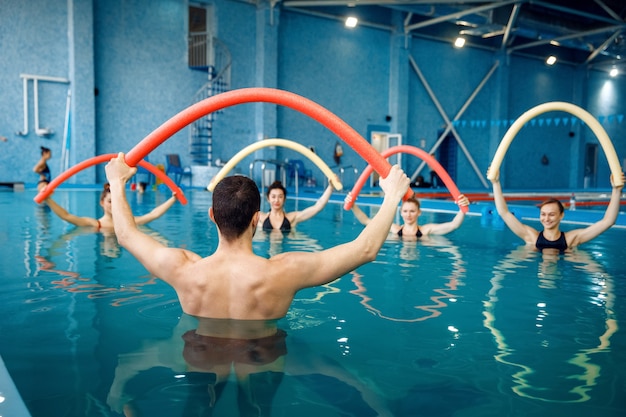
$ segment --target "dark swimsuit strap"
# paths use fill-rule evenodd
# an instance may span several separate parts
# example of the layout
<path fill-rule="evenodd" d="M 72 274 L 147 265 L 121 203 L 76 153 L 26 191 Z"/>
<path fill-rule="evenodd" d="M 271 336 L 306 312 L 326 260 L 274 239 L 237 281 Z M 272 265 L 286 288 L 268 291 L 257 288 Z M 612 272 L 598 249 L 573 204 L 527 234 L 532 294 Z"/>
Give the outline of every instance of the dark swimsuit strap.
<path fill-rule="evenodd" d="M 397 233 L 398 236 L 402 237 L 403 235 L 403 230 L 404 226 L 405 225 L 401 226 Z M 417 229 L 417 231 L 415 235 L 418 237 L 419 237 L 423 236 L 418 224 Z"/>

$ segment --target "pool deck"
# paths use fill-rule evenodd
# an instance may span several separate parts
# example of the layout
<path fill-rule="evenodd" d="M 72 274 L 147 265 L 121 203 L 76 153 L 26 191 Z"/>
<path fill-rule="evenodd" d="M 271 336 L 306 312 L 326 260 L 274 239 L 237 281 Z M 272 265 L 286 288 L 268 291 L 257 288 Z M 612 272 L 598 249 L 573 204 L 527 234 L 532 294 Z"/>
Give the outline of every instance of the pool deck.
<path fill-rule="evenodd" d="M 27 409 L 9 374 L 1 357 L 0 358 L 0 416 L 23 417 L 30 417 L 31 415 Z"/>

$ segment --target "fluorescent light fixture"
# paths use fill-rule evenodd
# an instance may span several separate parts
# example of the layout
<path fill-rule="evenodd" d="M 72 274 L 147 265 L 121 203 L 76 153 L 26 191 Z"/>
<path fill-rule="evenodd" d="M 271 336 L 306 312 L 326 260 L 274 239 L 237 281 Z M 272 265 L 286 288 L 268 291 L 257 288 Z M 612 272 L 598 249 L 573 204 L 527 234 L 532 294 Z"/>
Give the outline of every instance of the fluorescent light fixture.
<path fill-rule="evenodd" d="M 617 68 L 612 68 L 609 73 L 611 77 L 615 77 L 616 76 L 620 73 L 619 72 Z"/>
<path fill-rule="evenodd" d="M 465 39 L 462 37 L 457 37 L 454 43 L 454 46 L 458 48 L 462 48 L 465 44 Z"/>
<path fill-rule="evenodd" d="M 479 26 L 475 24 L 468 21 L 461 20 L 458 20 L 454 23 L 459 26 L 472 27 L 476 27 Z"/>
<path fill-rule="evenodd" d="M 556 63 L 557 59 L 555 56 L 549 56 L 546 60 L 546 64 L 551 66 L 552 65 Z"/>
<path fill-rule="evenodd" d="M 345 22 L 345 26 L 349 28 L 353 28 L 357 26 L 358 22 L 358 20 L 356 17 L 350 16 L 346 18 Z"/>

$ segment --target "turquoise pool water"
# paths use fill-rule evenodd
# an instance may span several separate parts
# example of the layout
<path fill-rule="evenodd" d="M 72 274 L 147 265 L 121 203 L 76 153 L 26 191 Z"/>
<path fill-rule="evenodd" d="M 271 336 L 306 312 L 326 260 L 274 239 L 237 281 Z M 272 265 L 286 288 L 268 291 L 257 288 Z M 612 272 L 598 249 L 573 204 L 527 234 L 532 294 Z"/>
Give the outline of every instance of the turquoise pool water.
<path fill-rule="evenodd" d="M 622 416 L 626 414 L 626 269 L 625 228 L 614 228 L 571 254 L 549 258 L 520 248 L 520 241 L 494 217 L 481 215 L 481 207 L 474 207 L 461 228 L 448 236 L 415 242 L 388 240 L 376 261 L 362 267 L 328 285 L 299 292 L 287 316 L 278 323 L 285 332 L 286 360 L 293 364 L 285 374 L 265 381 L 274 394 L 255 393 L 259 406 L 270 408 L 273 416 L 484 416 Z M 2 255 L 0 259 L 0 354 L 31 416 L 122 416 L 120 404 L 133 400 L 136 415 L 163 416 L 212 415 L 200 413 L 212 399 L 210 374 L 187 371 L 183 352 L 186 346 L 181 335 L 196 324 L 182 314 L 172 288 L 150 276 L 134 258 L 116 245 L 115 238 L 74 228 L 33 202 L 34 190 L 0 193 Z M 343 212 L 339 197 L 320 214 L 288 236 L 257 233 L 253 249 L 262 256 L 290 250 L 314 251 L 351 239 L 362 229 L 350 212 Z M 187 248 L 206 256 L 217 244 L 215 227 L 207 219 L 211 193 L 197 190 L 188 192 L 189 206 L 175 205 L 164 217 L 150 224 L 147 230 L 170 245 Z M 55 200 L 75 214 L 99 217 L 98 190 L 56 190 Z M 241 395 L 230 380 L 212 411 L 215 416 L 240 415 Z M 149 210 L 167 196 L 152 192 L 130 197 L 136 215 Z M 0 415 L 7 416 L 6 405 L 13 402 L 6 378 L 0 381 Z M 420 223 L 448 221 L 451 213 L 426 212 Z M 312 201 L 289 199 L 289 209 L 307 207 Z M 258 415 L 253 409 L 243 408 L 241 415 Z"/>

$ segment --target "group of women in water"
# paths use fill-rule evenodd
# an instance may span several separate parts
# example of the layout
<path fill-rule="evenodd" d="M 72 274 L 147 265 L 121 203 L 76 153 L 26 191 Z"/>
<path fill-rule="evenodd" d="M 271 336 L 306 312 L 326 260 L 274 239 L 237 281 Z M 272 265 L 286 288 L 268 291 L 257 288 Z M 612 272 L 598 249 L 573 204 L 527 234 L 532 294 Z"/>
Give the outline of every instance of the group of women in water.
<path fill-rule="evenodd" d="M 541 231 L 523 223 L 510 212 L 503 194 L 498 175 L 492 180 L 494 200 L 498 214 L 512 231 L 528 245 L 532 245 L 538 250 L 556 250 L 560 252 L 571 249 L 596 237 L 614 225 L 619 213 L 622 185 L 615 185 L 616 181 L 611 176 L 612 190 L 611 197 L 604 216 L 601 220 L 584 228 L 578 228 L 565 232 L 561 231 L 560 225 L 565 213 L 563 204 L 558 199 L 549 199 L 540 204 L 540 221 L 543 227 Z M 457 200 L 459 211 L 450 222 L 419 224 L 421 212 L 419 200 L 415 197 L 408 198 L 401 204 L 400 213 L 403 223 L 391 225 L 390 233 L 402 238 L 420 238 L 430 235 L 443 235 L 452 232 L 460 227 L 465 217 L 465 213 L 461 208 L 470 204 L 469 199 L 462 193 Z M 286 189 L 277 181 L 268 187 L 266 196 L 271 208 L 269 213 L 261 213 L 261 222 L 264 230 L 278 229 L 286 232 L 297 223 L 309 219 L 319 212 L 329 200 L 332 190 L 331 184 L 316 204 L 302 211 L 287 212 L 283 209 L 286 198 Z M 358 221 L 366 226 L 371 220 L 355 203 L 351 209 Z M 345 199 L 353 199 L 349 193 Z M 624 174 L 622 173 L 622 184 L 624 183 Z"/>
<path fill-rule="evenodd" d="M 563 203 L 556 199 L 549 199 L 540 204 L 540 221 L 544 230 L 538 230 L 521 222 L 508 208 L 500 183 L 498 172 L 492 180 L 494 200 L 498 214 L 509 228 L 528 245 L 532 245 L 538 250 L 550 249 L 562 252 L 575 247 L 596 237 L 616 223 L 619 212 L 621 193 L 623 185 L 615 186 L 616 181 L 611 177 L 612 189 L 611 197 L 604 216 L 601 220 L 584 228 L 578 228 L 565 232 L 561 231 L 560 224 L 565 214 Z M 331 182 L 315 204 L 302 210 L 289 212 L 285 211 L 287 189 L 280 181 L 276 181 L 267 188 L 266 197 L 270 210 L 260 213 L 259 227 L 266 231 L 278 230 L 286 233 L 295 228 L 297 224 L 310 219 L 320 212 L 328 202 L 333 190 Z M 469 206 L 470 202 L 466 196 L 461 194 L 456 201 L 459 207 L 459 211 L 450 222 L 419 224 L 419 218 L 421 214 L 420 201 L 414 197 L 404 200 L 400 209 L 402 224 L 392 224 L 390 233 L 402 238 L 420 238 L 430 235 L 445 235 L 461 227 L 466 213 L 460 208 Z M 70 213 L 49 197 L 44 201 L 53 212 L 62 219 L 77 226 L 93 227 L 97 230 L 113 230 L 110 191 L 106 183 L 100 197 L 100 204 L 104 212 L 101 218 L 81 217 Z M 50 182 L 50 170 L 46 162 L 51 158 L 51 150 L 41 146 L 41 157 L 33 169 L 39 176 L 38 191 Z M 138 226 L 148 223 L 162 216 L 177 200 L 173 194 L 169 199 L 146 214 L 134 217 Z M 371 219 L 355 203 L 351 209 L 357 220 L 363 225 L 367 225 Z M 345 200 L 354 198 L 349 192 Z M 622 172 L 622 184 L 625 176 Z"/>

